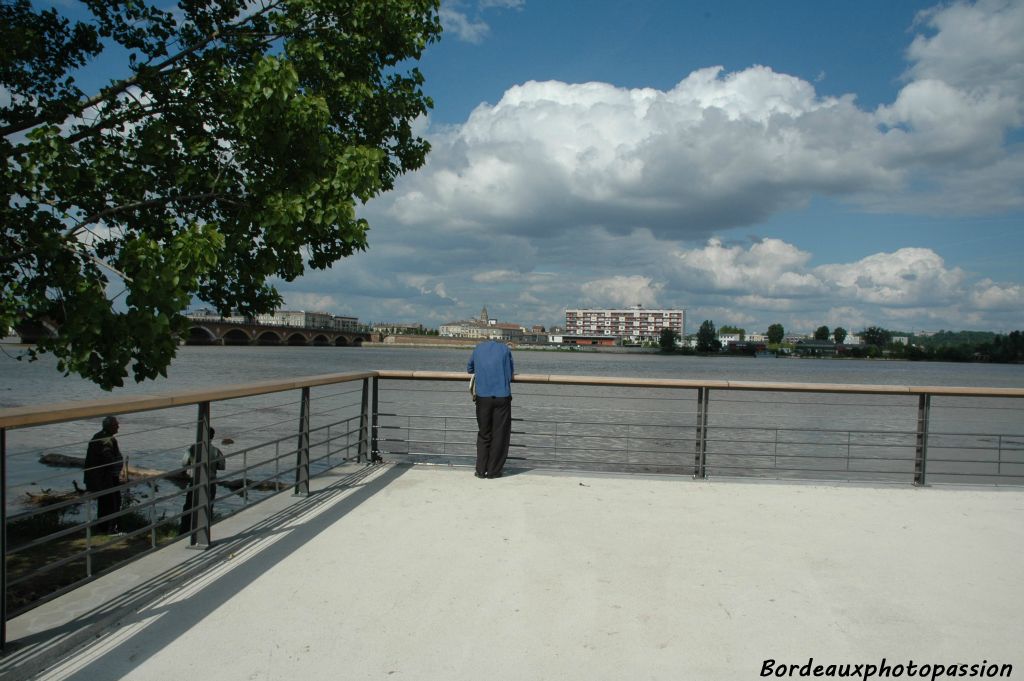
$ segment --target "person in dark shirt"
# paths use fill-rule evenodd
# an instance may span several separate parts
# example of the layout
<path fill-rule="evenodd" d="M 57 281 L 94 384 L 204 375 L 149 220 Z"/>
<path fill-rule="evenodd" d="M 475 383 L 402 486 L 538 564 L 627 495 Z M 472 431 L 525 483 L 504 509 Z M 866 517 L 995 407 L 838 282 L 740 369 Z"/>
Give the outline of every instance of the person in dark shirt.
<path fill-rule="evenodd" d="M 501 477 L 508 453 L 511 429 L 511 390 L 510 385 L 514 375 L 512 352 L 504 343 L 488 340 L 477 345 L 467 365 L 467 372 L 475 375 L 475 401 L 478 426 L 476 467 L 475 476 L 482 478 L 496 478 Z"/>
<path fill-rule="evenodd" d="M 193 507 L 197 496 L 194 492 L 199 478 L 195 463 L 198 459 L 199 447 L 198 443 L 190 446 L 182 462 L 191 481 L 190 487 L 186 494 L 179 526 L 179 534 L 185 534 L 191 531 L 195 526 L 196 514 Z M 210 483 L 208 487 L 208 492 L 210 503 L 210 512 L 212 516 L 213 503 L 216 493 L 216 483 L 217 471 L 226 469 L 226 462 L 223 452 L 212 444 L 215 430 L 212 426 L 208 428 L 208 437 L 211 443 L 209 447 L 210 473 Z"/>
<path fill-rule="evenodd" d="M 102 421 L 102 430 L 95 434 L 90 441 L 87 450 L 84 475 L 86 488 L 90 493 L 99 493 L 115 488 L 126 480 L 125 464 L 115 436 L 119 429 L 118 419 L 110 415 Z M 105 519 L 121 510 L 121 490 L 113 490 L 97 496 L 97 532 L 117 533 L 117 519 Z"/>

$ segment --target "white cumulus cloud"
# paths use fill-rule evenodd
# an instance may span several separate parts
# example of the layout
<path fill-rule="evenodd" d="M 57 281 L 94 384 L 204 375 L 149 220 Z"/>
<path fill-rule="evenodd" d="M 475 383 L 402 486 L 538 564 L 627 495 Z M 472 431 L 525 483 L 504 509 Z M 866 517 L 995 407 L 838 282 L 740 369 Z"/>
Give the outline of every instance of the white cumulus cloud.
<path fill-rule="evenodd" d="M 815 225 L 804 239 L 770 238 L 738 242 L 728 230 L 743 226 L 768 235 L 782 213 L 839 201 L 872 221 L 871 212 L 964 216 L 1002 214 L 1024 210 L 1024 148 L 1019 144 L 1024 106 L 1024 1 L 979 0 L 941 4 L 917 17 L 906 53 L 908 67 L 892 100 L 869 110 L 852 95 L 825 96 L 809 81 L 760 65 L 731 72 L 713 65 L 682 73 L 671 88 L 623 87 L 601 82 L 527 81 L 508 87 L 497 101 L 481 103 L 462 124 L 437 128 L 417 122 L 433 144 L 424 169 L 402 177 L 393 192 L 367 205 L 366 214 L 375 228 L 371 251 L 327 276 L 351 300 L 401 313 L 412 300 L 424 310 L 425 321 L 442 321 L 472 314 L 484 303 L 504 319 L 556 323 L 566 306 L 635 304 L 686 307 L 692 316 L 722 315 L 718 323 L 784 323 L 787 328 L 881 325 L 1020 328 L 1023 288 L 1015 282 L 989 280 L 950 264 L 951 252 L 921 246 L 826 260 L 814 245 L 834 229 L 855 230 L 857 226 Z M 448 29 L 472 40 L 486 36 L 486 12 L 523 8 L 519 0 L 447 1 L 443 5 Z"/>
<path fill-rule="evenodd" d="M 658 292 L 664 287 L 660 284 L 654 283 L 650 278 L 637 275 L 632 276 L 616 276 L 589 281 L 581 285 L 580 289 L 584 299 L 588 304 L 596 306 L 623 307 L 627 306 L 640 305 L 647 307 L 654 307 L 658 304 L 657 300 Z"/>
<path fill-rule="evenodd" d="M 921 248 L 904 248 L 891 253 L 877 253 L 853 263 L 824 265 L 815 269 L 816 275 L 820 277 L 842 297 L 888 306 L 907 306 L 925 303 L 944 303 L 962 296 L 965 273 L 958 268 L 947 268 L 943 259 L 931 249 Z"/>
<path fill-rule="evenodd" d="M 388 214 L 402 224 L 417 225 L 443 221 L 455 230 L 495 230 L 537 237 L 597 226 L 621 234 L 643 227 L 664 238 L 707 238 L 718 230 L 757 223 L 778 212 L 800 206 L 820 195 L 843 198 L 877 211 L 982 213 L 1024 204 L 1024 153 L 1006 141 L 1008 133 L 1022 126 L 1024 102 L 1024 3 L 986 0 L 942 6 L 921 16 L 908 56 L 907 82 L 893 101 L 872 111 L 859 108 L 853 96 L 829 97 L 818 94 L 813 83 L 760 65 L 729 73 L 715 66 L 694 70 L 668 90 L 617 87 L 606 83 L 527 82 L 508 88 L 497 104 L 480 103 L 464 124 L 435 132 L 427 167 L 402 181 L 396 194 L 385 201 Z M 964 175 L 996 180 L 1003 197 L 996 206 L 974 192 L 985 183 Z"/>

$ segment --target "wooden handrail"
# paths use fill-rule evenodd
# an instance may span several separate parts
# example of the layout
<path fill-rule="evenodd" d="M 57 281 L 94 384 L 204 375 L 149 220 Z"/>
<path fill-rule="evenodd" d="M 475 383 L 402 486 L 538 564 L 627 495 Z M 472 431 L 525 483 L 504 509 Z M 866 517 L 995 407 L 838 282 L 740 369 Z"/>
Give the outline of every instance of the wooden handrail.
<path fill-rule="evenodd" d="M 802 392 L 903 395 L 965 396 L 982 397 L 1009 397 L 1024 398 L 1024 388 L 979 387 L 959 386 L 912 386 L 869 384 L 806 383 L 786 382 L 766 382 L 719 380 L 671 379 L 628 377 L 523 374 L 515 374 L 514 383 L 611 386 L 689 389 L 703 388 L 771 392 Z M 459 372 L 381 370 L 376 372 L 380 379 L 458 381 L 468 380 L 468 374 Z"/>
<path fill-rule="evenodd" d="M 0 409 L 0 429 L 44 425 L 76 420 L 218 401 L 311 387 L 349 382 L 369 378 L 402 380 L 465 381 L 469 375 L 462 372 L 430 371 L 382 370 L 362 372 L 327 374 L 280 380 L 274 380 L 193 391 L 104 399 Z M 709 389 L 773 392 L 837 393 L 854 394 L 1024 398 L 1024 388 L 948 386 L 904 386 L 894 385 L 736 381 L 724 380 L 664 379 L 632 377 L 516 374 L 514 383 L 635 387 L 666 389 Z"/>
<path fill-rule="evenodd" d="M 190 405 L 259 395 L 311 387 L 349 382 L 374 377 L 376 372 L 362 372 L 326 374 L 288 379 L 279 379 L 208 389 L 161 394 L 88 400 L 45 405 L 39 405 L 0 409 L 0 428 L 13 428 L 46 425 L 76 420 Z"/>

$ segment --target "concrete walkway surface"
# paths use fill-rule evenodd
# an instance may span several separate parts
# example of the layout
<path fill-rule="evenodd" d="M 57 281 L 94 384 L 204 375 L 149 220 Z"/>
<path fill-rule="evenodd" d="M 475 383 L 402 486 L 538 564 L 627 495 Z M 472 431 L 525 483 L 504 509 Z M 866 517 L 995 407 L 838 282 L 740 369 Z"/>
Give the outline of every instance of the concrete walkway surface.
<path fill-rule="evenodd" d="M 874 665 L 1010 665 L 1024 678 L 1024 490 L 1000 488 L 927 488 L 693 480 L 677 477 L 533 471 L 516 472 L 496 480 L 477 480 L 467 468 L 384 465 L 340 468 L 313 481 L 313 493 L 302 499 L 283 493 L 214 526 L 215 546 L 204 552 L 179 542 L 13 620 L 0 670 L 4 679 L 261 680 L 408 679 L 418 681 L 552 680 L 728 680 L 761 678 L 767 659 L 778 665 Z"/>

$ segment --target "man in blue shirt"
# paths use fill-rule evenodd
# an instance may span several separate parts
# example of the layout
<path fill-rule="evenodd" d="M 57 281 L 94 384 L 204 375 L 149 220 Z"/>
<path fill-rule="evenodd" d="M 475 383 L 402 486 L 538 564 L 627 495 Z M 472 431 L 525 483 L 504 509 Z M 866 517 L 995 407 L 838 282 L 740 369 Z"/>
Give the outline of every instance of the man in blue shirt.
<path fill-rule="evenodd" d="M 475 476 L 482 478 L 494 478 L 501 477 L 508 453 L 511 428 L 511 383 L 514 373 L 512 354 L 507 345 L 489 339 L 477 345 L 467 365 L 467 371 L 476 376 L 476 415 L 478 427 L 476 469 Z"/>

